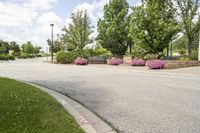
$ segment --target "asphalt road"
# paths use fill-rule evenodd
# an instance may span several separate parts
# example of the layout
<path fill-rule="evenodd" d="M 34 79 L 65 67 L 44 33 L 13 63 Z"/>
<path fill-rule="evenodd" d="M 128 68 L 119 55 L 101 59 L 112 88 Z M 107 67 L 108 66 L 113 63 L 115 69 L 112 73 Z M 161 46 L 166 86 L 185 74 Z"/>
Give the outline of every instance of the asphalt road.
<path fill-rule="evenodd" d="M 78 101 L 110 123 L 121 133 L 200 133 L 200 77 L 167 75 L 160 72 L 158 73 L 154 71 L 148 72 L 144 72 L 138 71 L 133 68 L 127 67 L 129 69 L 115 66 L 102 66 L 96 67 L 92 65 L 86 66 L 64 65 L 59 65 L 41 62 L 45 59 L 41 58 L 42 59 L 20 60 L 12 62 L 0 62 L 0 76 L 8 77 L 27 81 L 39 84 L 67 95 Z"/>

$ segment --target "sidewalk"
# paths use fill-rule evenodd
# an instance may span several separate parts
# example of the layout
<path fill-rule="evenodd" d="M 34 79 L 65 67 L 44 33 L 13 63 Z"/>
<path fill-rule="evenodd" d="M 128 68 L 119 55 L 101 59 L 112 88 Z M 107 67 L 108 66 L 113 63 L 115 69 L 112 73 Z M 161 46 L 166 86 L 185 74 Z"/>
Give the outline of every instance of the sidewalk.
<path fill-rule="evenodd" d="M 187 68 L 182 68 L 178 69 L 164 70 L 165 72 L 179 74 L 184 75 L 199 76 L 200 78 L 200 67 L 191 67 Z"/>
<path fill-rule="evenodd" d="M 128 64 L 116 66 L 102 64 L 102 65 L 97 64 L 99 65 L 97 65 L 91 64 L 87 66 L 91 68 L 92 69 L 100 69 L 111 70 L 115 70 L 120 71 L 120 70 L 124 71 L 137 72 L 149 73 L 153 73 L 172 75 L 187 76 L 191 76 L 200 77 L 200 66 L 196 67 L 181 68 L 177 69 L 164 69 L 156 70 L 152 70 L 145 66 L 143 67 L 138 67 L 127 65 Z"/>

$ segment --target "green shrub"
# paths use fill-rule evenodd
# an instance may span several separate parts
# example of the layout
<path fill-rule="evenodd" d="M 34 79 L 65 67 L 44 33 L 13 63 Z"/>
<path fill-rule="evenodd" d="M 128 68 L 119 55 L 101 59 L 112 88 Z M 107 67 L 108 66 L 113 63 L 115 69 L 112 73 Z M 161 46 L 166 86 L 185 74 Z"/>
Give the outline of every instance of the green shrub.
<path fill-rule="evenodd" d="M 154 60 L 158 58 L 158 55 L 154 54 L 148 54 L 143 58 L 146 60 Z"/>
<path fill-rule="evenodd" d="M 5 61 L 11 60 L 15 60 L 15 56 L 11 56 L 7 54 L 0 54 L 0 60 L 7 60 Z"/>
<path fill-rule="evenodd" d="M 20 56 L 21 54 L 21 52 L 15 52 L 14 55 L 16 57 Z"/>
<path fill-rule="evenodd" d="M 9 57 L 10 60 L 15 60 L 15 56 L 11 55 Z"/>
<path fill-rule="evenodd" d="M 29 58 L 35 58 L 37 56 L 29 54 L 28 57 Z"/>
<path fill-rule="evenodd" d="M 73 63 L 75 60 L 76 59 L 79 57 L 81 57 L 86 59 L 90 56 L 84 51 L 86 50 L 82 51 L 78 50 L 75 50 L 70 52 L 71 56 L 71 59 Z"/>
<path fill-rule="evenodd" d="M 191 56 L 186 55 L 178 58 L 178 60 L 187 61 L 194 60 L 198 60 L 198 52 L 199 51 L 195 50 L 193 51 Z"/>
<path fill-rule="evenodd" d="M 61 52 L 57 53 L 56 58 L 57 62 L 65 64 L 72 63 L 74 63 L 75 59 L 77 59 L 79 57 L 85 58 L 86 59 L 91 56 L 97 56 L 112 57 L 112 56 L 111 52 L 108 51 L 102 48 L 100 49 L 84 49 L 83 51 L 79 50 L 75 50 L 68 52 Z"/>
<path fill-rule="evenodd" d="M 57 52 L 56 58 L 57 62 L 65 64 L 68 64 L 73 62 L 73 59 L 71 58 L 73 58 L 71 53 L 69 52 L 59 52 L 58 54 Z"/>
<path fill-rule="evenodd" d="M 192 60 L 198 60 L 198 50 L 194 50 L 192 53 L 191 57 L 189 58 Z"/>
<path fill-rule="evenodd" d="M 27 59 L 28 58 L 28 54 L 24 53 L 22 53 L 17 57 L 20 59 Z"/>
<path fill-rule="evenodd" d="M 181 56 L 183 57 L 179 57 L 178 60 L 185 61 L 190 61 L 191 59 L 187 56 Z"/>
<path fill-rule="evenodd" d="M 5 54 L 1 54 L 0 56 L 0 60 L 9 60 L 9 56 Z"/>
<path fill-rule="evenodd" d="M 181 49 L 180 51 L 179 49 L 179 54 L 184 55 L 186 54 L 186 50 Z"/>
<path fill-rule="evenodd" d="M 86 56 L 87 54 L 88 58 L 90 56 L 95 57 L 93 56 L 98 56 L 111 57 L 113 56 L 111 52 L 103 48 L 100 48 L 96 49 L 85 49 L 84 52 Z"/>

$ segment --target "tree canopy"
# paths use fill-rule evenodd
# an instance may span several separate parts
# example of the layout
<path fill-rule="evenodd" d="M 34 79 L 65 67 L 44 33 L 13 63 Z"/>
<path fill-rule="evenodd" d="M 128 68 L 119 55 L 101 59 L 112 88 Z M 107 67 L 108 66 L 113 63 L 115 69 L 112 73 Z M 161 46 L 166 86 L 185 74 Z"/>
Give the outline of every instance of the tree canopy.
<path fill-rule="evenodd" d="M 189 56 L 191 56 L 193 47 L 194 47 L 194 43 L 195 37 L 196 39 L 199 34 L 200 26 L 200 18 L 199 14 L 200 0 L 175 0 L 177 4 L 179 11 L 178 9 L 178 13 L 180 20 L 180 25 L 182 29 L 182 32 L 187 36 L 188 42 L 188 52 Z"/>
<path fill-rule="evenodd" d="M 70 23 L 68 28 L 65 27 L 63 30 L 64 34 L 62 36 L 61 40 L 67 45 L 68 49 L 74 49 L 76 48 L 81 50 L 82 51 L 85 46 L 93 42 L 92 38 L 90 36 L 93 31 L 92 32 L 92 28 L 89 16 L 88 15 L 87 10 L 83 11 L 78 11 L 74 13 L 73 12 L 71 17 L 72 23 Z"/>
<path fill-rule="evenodd" d="M 159 56 L 163 54 L 164 49 L 168 47 L 170 42 L 171 42 L 173 37 L 179 32 L 179 27 L 177 22 L 175 18 L 175 14 L 176 10 L 173 6 L 173 2 L 170 0 L 143 0 L 141 6 L 138 6 L 132 7 L 132 13 L 130 16 L 130 23 L 129 34 L 134 42 L 141 47 L 148 53 L 156 54 Z"/>
<path fill-rule="evenodd" d="M 104 10 L 104 17 L 98 21 L 98 33 L 99 31 L 97 38 L 98 41 L 103 47 L 112 52 L 113 55 L 116 55 L 121 57 L 126 53 L 127 49 L 131 42 L 128 36 L 128 14 L 129 6 L 126 0 L 110 0 L 108 4 L 105 5 Z"/>

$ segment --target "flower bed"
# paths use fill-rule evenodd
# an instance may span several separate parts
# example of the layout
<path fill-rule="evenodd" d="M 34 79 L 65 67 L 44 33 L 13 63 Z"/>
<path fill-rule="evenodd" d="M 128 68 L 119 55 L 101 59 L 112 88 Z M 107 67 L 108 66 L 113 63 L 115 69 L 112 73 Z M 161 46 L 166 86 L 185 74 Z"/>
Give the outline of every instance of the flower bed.
<path fill-rule="evenodd" d="M 86 59 L 79 57 L 75 60 L 75 64 L 78 65 L 87 65 L 88 63 Z"/>
<path fill-rule="evenodd" d="M 165 63 L 163 62 L 165 61 L 159 60 L 152 60 L 147 62 L 147 66 L 151 69 L 163 69 Z"/>
<path fill-rule="evenodd" d="M 109 60 L 108 63 L 110 65 L 119 65 L 123 63 L 122 59 L 116 58 Z"/>
<path fill-rule="evenodd" d="M 145 66 L 146 62 L 145 60 L 141 59 L 133 59 L 131 63 L 132 66 Z"/>

